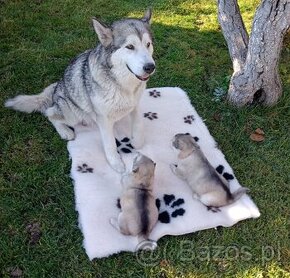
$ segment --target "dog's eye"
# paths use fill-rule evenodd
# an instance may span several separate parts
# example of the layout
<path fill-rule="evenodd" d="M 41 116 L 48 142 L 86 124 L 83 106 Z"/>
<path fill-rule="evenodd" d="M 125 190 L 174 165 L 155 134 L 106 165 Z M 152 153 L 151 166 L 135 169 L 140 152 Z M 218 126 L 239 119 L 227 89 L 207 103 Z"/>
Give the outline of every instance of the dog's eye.
<path fill-rule="evenodd" d="M 126 48 L 130 50 L 134 50 L 136 48 L 131 44 L 127 45 Z"/>
<path fill-rule="evenodd" d="M 149 48 L 151 44 L 149 41 L 147 44 L 147 48 Z"/>

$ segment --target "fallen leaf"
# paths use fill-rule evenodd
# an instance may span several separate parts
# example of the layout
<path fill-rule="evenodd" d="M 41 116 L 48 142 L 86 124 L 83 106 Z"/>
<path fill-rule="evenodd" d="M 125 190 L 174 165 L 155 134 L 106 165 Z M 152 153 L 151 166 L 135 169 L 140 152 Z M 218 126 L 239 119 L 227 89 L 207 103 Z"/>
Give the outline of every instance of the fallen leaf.
<path fill-rule="evenodd" d="M 250 135 L 250 138 L 251 140 L 256 142 L 260 142 L 264 141 L 265 137 L 265 134 L 262 129 L 258 128 Z"/>
<path fill-rule="evenodd" d="M 216 112 L 213 114 L 213 119 L 218 122 L 221 121 L 221 117 L 222 118 L 220 113 Z"/>
<path fill-rule="evenodd" d="M 166 260 L 164 259 L 160 261 L 160 266 L 163 267 L 167 267 L 169 264 L 170 263 Z"/>
<path fill-rule="evenodd" d="M 255 130 L 255 133 L 261 135 L 265 135 L 264 131 L 262 129 L 258 128 Z"/>

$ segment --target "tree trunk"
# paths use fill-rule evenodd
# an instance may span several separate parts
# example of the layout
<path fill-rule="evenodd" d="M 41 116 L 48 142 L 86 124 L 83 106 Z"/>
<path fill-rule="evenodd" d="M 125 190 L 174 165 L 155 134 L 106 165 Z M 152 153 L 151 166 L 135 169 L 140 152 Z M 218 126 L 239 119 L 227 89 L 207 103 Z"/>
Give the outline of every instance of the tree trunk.
<path fill-rule="evenodd" d="M 247 35 L 238 7 L 237 0 L 218 0 L 218 14 L 223 33 L 228 45 L 230 54 L 233 64 L 234 72 L 231 78 L 228 95 L 229 100 L 233 103 L 239 106 L 255 103 L 261 103 L 267 105 L 275 104 L 282 93 L 282 86 L 278 71 L 278 64 L 283 42 L 283 38 L 290 25 L 290 0 L 263 0 L 257 10 L 253 22 L 251 35 L 248 42 Z"/>

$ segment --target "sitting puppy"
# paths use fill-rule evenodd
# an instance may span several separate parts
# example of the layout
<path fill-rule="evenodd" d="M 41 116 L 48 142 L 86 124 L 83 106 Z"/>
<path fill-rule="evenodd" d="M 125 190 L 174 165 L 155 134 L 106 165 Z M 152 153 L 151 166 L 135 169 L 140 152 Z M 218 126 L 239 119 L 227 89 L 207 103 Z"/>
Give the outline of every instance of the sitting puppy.
<path fill-rule="evenodd" d="M 178 155 L 178 165 L 170 165 L 172 172 L 182 179 L 186 181 L 193 191 L 193 197 L 199 200 L 210 209 L 216 208 L 228 205 L 236 201 L 249 190 L 243 187 L 232 193 L 230 192 L 228 183 L 223 177 L 219 175 L 206 158 L 192 136 L 188 134 L 176 134 L 173 140 L 173 146 L 180 151 Z"/>
<path fill-rule="evenodd" d="M 140 242 L 143 240 L 148 240 L 149 235 L 158 220 L 158 210 L 155 203 L 155 199 L 152 193 L 153 189 L 153 182 L 155 166 L 156 164 L 150 159 L 144 155 L 138 154 L 134 160 L 132 172 L 123 176 L 122 180 L 123 190 L 120 200 L 121 211 L 117 219 L 115 218 L 110 219 L 111 224 L 123 234 L 126 235 L 138 236 Z"/>

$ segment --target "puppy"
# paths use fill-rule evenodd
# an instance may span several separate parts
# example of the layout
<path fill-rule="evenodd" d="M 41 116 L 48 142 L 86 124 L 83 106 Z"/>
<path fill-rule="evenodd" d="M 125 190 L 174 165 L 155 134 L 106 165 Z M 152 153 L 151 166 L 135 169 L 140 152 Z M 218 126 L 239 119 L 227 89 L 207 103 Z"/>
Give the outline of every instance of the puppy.
<path fill-rule="evenodd" d="M 217 208 L 231 204 L 237 200 L 249 190 L 246 188 L 240 188 L 233 193 L 230 192 L 228 183 L 224 178 L 219 175 L 206 158 L 192 136 L 188 134 L 176 134 L 173 140 L 173 147 L 181 151 L 178 154 L 178 165 L 170 165 L 172 172 L 182 179 L 186 181 L 193 191 L 193 197 L 201 201 L 208 209 Z"/>
<path fill-rule="evenodd" d="M 122 183 L 123 189 L 120 201 L 121 211 L 117 219 L 112 217 L 110 220 L 111 224 L 123 234 L 126 235 L 138 236 L 140 242 L 144 240 L 148 240 L 149 235 L 158 220 L 158 210 L 155 203 L 155 199 L 152 192 L 153 190 L 153 183 L 155 167 L 155 163 L 145 155 L 139 154 L 134 159 L 132 172 L 122 177 Z"/>

